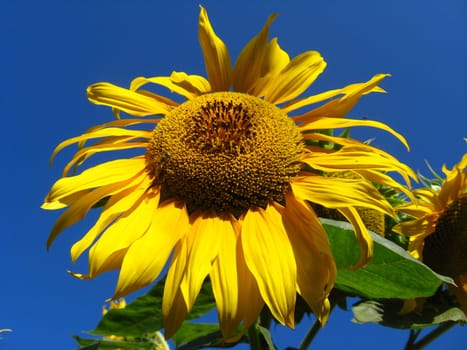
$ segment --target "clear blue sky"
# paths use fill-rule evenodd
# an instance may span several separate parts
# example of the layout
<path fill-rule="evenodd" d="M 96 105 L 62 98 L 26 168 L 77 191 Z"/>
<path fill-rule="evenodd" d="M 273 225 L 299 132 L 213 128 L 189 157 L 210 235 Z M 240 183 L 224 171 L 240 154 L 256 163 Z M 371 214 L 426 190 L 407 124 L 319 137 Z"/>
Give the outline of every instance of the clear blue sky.
<path fill-rule="evenodd" d="M 51 169 L 47 162 L 55 144 L 113 117 L 108 109 L 91 105 L 86 99 L 85 88 L 93 82 L 104 81 L 125 85 L 136 76 L 166 75 L 175 70 L 204 75 L 204 66 L 197 38 L 198 3 L 206 7 L 216 31 L 228 45 L 234 58 L 248 40 L 259 31 L 269 14 L 277 11 L 280 15 L 272 26 L 271 33 L 291 56 L 312 49 L 320 51 L 328 63 L 327 68 L 309 92 L 314 93 L 369 79 L 375 73 L 392 73 L 382 85 L 389 93 L 368 95 L 351 114 L 356 118 L 367 117 L 387 123 L 407 137 L 412 148 L 409 154 L 394 138 L 368 128 L 352 134 L 365 139 L 376 137 L 374 144 L 395 155 L 415 169 L 427 173 L 425 158 L 438 170 L 444 162 L 450 167 L 466 152 L 467 122 L 467 9 L 464 0 L 439 1 L 429 0 L 356 1 L 340 0 L 290 1 L 243 0 L 239 1 L 71 0 L 2 0 L 0 5 L 1 79 L 0 105 L 3 123 L 1 182 L 4 186 L 2 192 L 0 263 L 2 282 L 0 302 L 0 328 L 12 328 L 15 332 L 2 335 L 1 350 L 42 349 L 76 349 L 71 336 L 93 328 L 99 319 L 104 299 L 112 295 L 116 274 L 106 274 L 93 281 L 78 281 L 67 275 L 66 270 L 86 271 L 86 257 L 71 267 L 68 249 L 83 233 L 91 221 L 86 221 L 66 231 L 56 242 L 49 253 L 45 252 L 45 241 L 58 213 L 42 211 L 39 207 L 50 186 L 58 176 L 70 153 L 61 154 Z M 354 348 L 387 350 L 402 349 L 407 333 L 375 326 L 358 326 L 350 323 L 351 313 L 337 311 L 316 340 L 316 349 Z M 467 341 L 467 329 L 458 327 L 428 349 L 461 349 Z M 276 326 L 274 332 L 282 349 L 287 342 L 297 345 L 300 328 L 291 333 Z"/>

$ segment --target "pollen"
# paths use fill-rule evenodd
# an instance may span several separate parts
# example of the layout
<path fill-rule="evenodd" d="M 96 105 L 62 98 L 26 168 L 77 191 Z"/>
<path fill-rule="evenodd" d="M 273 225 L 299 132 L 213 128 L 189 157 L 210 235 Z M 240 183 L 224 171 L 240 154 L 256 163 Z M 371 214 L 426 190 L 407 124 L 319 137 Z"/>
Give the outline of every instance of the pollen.
<path fill-rule="evenodd" d="M 251 207 L 264 207 L 272 201 L 284 204 L 284 197 L 289 188 L 289 180 L 300 172 L 299 158 L 304 148 L 301 135 L 295 123 L 279 108 L 257 97 L 245 94 L 232 92 L 218 92 L 203 95 L 183 103 L 161 120 L 155 130 L 146 155 L 149 171 L 156 185 L 160 185 L 162 198 L 176 198 L 185 202 L 189 211 L 214 211 L 218 214 L 223 213 L 230 213 L 238 217 Z"/>

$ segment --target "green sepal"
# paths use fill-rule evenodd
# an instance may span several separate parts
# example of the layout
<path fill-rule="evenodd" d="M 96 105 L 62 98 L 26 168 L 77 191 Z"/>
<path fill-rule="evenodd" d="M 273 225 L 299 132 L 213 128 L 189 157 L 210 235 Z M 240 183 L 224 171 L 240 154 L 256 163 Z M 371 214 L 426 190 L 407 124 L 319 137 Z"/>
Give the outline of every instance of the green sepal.
<path fill-rule="evenodd" d="M 269 329 L 266 328 L 259 325 L 258 326 L 258 331 L 261 337 L 262 347 L 263 349 L 268 350 L 276 350 L 276 348 L 273 342 Z"/>

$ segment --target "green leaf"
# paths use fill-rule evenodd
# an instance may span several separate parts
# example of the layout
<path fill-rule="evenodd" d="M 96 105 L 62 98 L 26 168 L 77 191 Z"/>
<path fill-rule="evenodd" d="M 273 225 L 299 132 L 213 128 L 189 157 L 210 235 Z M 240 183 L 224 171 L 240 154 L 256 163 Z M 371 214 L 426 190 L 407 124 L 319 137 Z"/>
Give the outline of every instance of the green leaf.
<path fill-rule="evenodd" d="M 101 320 L 95 329 L 90 334 L 125 336 L 141 337 L 148 333 L 152 333 L 163 328 L 161 306 L 162 308 L 162 298 L 165 279 L 161 279 L 146 295 L 137 298 L 123 309 L 111 309 Z M 215 303 L 210 284 L 206 280 L 201 290 L 196 302 L 191 311 L 187 316 L 187 320 L 196 318 L 208 312 L 215 307 Z"/>
<path fill-rule="evenodd" d="M 182 326 L 176 333 L 172 338 L 177 346 L 191 341 L 198 338 L 208 336 L 210 337 L 203 340 L 205 346 L 210 345 L 218 341 L 221 336 L 219 330 L 219 326 L 216 324 L 196 323 L 184 322 Z M 219 334 L 215 337 L 210 336 L 214 333 Z M 206 339 L 210 340 L 206 343 Z"/>
<path fill-rule="evenodd" d="M 377 323 L 388 327 L 402 329 L 418 329 L 432 326 L 449 321 L 467 323 L 467 317 L 460 308 L 453 304 L 446 291 L 437 293 L 436 297 L 425 300 L 421 309 L 419 308 L 412 312 L 404 314 L 399 313 L 404 302 L 400 300 L 368 300 L 358 303 L 352 307 L 354 317 L 353 322 L 360 323 Z"/>
<path fill-rule="evenodd" d="M 106 314 L 103 317 L 94 330 L 89 333 L 93 334 L 106 335 L 129 336 L 137 337 L 147 333 L 154 332 L 162 328 L 161 304 L 164 282 L 164 280 L 160 280 L 146 295 L 137 298 L 123 309 L 112 309 Z"/>
<path fill-rule="evenodd" d="M 175 343 L 177 345 L 177 349 L 181 350 L 186 349 L 197 349 L 205 347 L 214 347 L 221 344 L 220 340 L 222 337 L 222 335 L 217 324 L 211 324 L 197 323 L 185 322 L 182 326 L 173 337 L 172 339 Z"/>
<path fill-rule="evenodd" d="M 88 339 L 77 337 L 75 335 L 74 339 L 82 346 L 76 350 L 91 350 L 114 349 L 137 350 L 146 350 L 154 349 L 154 344 L 146 341 L 127 341 L 107 340 L 103 339 L 103 340 Z"/>
<path fill-rule="evenodd" d="M 338 270 L 336 281 L 336 288 L 349 293 L 371 299 L 376 298 L 386 298 L 407 299 L 433 295 L 443 282 L 454 283 L 449 277 L 439 275 L 422 263 L 411 256 L 396 244 L 376 234 L 370 232 L 374 242 L 374 254 L 372 260 L 364 267 L 354 270 L 347 269 L 355 264 L 360 253 L 359 246 L 354 234 L 352 226 L 346 222 L 337 221 L 326 219 L 320 219 L 328 235 L 331 247 Z"/>

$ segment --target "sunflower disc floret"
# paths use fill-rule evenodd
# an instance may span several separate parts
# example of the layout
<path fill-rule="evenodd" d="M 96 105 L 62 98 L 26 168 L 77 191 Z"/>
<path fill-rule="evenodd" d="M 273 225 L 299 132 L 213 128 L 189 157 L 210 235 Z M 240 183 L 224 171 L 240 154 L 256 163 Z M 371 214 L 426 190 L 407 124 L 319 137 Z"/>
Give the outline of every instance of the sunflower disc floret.
<path fill-rule="evenodd" d="M 301 135 L 295 123 L 279 108 L 263 100 L 249 95 L 230 92 L 220 92 L 200 96 L 182 104 L 167 115 L 158 125 L 154 132 L 147 154 L 147 160 L 155 183 L 162 185 L 163 197 L 174 197 L 186 202 L 189 212 L 213 210 L 217 213 L 231 213 L 238 217 L 250 207 L 265 207 L 271 201 L 285 203 L 284 193 L 289 190 L 290 178 L 296 176 L 301 168 L 298 161 L 303 150 Z"/>

